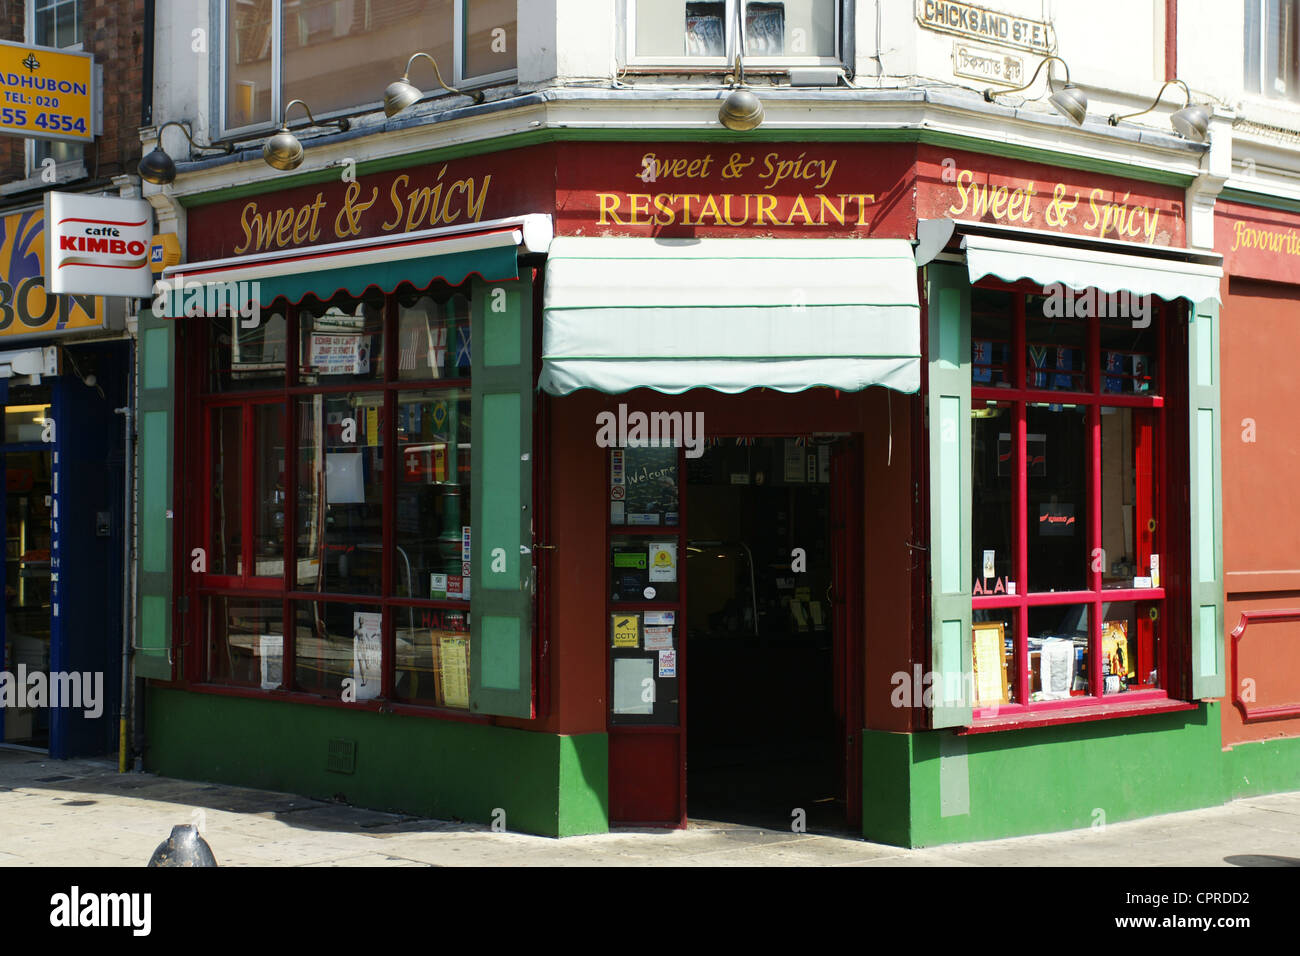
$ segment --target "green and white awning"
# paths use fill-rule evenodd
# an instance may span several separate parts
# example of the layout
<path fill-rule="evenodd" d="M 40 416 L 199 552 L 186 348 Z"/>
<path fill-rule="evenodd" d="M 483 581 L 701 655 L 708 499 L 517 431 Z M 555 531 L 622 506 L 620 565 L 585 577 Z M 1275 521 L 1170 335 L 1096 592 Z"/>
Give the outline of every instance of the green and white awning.
<path fill-rule="evenodd" d="M 541 388 L 559 396 L 585 387 L 614 394 L 641 387 L 674 394 L 701 387 L 732 394 L 760 386 L 789 393 L 821 385 L 854 392 L 876 384 L 909 393 L 918 391 L 920 378 L 920 325 L 916 270 L 910 243 L 901 239 L 665 239 L 573 237 L 552 241 L 545 280 Z"/>

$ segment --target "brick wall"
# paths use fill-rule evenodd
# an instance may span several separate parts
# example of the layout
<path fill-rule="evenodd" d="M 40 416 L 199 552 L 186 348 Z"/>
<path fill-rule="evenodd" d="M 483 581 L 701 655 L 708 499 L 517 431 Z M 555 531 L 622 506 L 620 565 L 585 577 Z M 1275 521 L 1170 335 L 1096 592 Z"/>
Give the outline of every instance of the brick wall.
<path fill-rule="evenodd" d="M 126 172 L 133 173 L 141 155 L 138 134 L 143 86 L 144 0 L 81 0 L 83 49 L 94 54 L 103 71 L 103 134 L 85 148 L 85 164 L 88 177 L 103 179 Z M 0 136 L 0 184 L 25 179 L 24 139 L 13 136 Z M 25 2 L 0 3 L 0 39 L 25 42 Z M 76 188 L 76 182 L 68 182 L 63 188 Z"/>

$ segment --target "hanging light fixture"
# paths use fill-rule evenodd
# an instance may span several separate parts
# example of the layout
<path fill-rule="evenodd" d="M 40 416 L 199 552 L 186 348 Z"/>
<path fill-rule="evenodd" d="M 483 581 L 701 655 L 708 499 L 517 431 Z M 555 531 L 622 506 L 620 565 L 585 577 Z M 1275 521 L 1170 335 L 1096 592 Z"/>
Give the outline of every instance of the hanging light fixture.
<path fill-rule="evenodd" d="M 484 103 L 484 94 L 480 91 L 464 91 L 447 85 L 442 77 L 436 60 L 429 54 L 422 52 L 417 52 L 410 57 L 402 77 L 388 86 L 383 97 L 385 115 L 391 117 L 421 99 L 424 93 L 408 81 L 411 67 L 417 58 L 424 57 L 432 64 L 438 84 L 446 91 L 470 97 L 476 103 Z"/>
<path fill-rule="evenodd" d="M 335 125 L 341 131 L 347 131 L 350 127 L 350 122 L 346 117 L 317 123 L 305 102 L 299 99 L 294 99 L 284 108 L 280 130 L 267 141 L 263 148 L 263 156 L 266 163 L 277 170 L 286 171 L 297 168 L 303 162 L 304 152 L 302 144 L 290 131 L 287 125 L 287 117 L 290 110 L 294 105 L 302 105 L 309 118 L 310 126 Z"/>
<path fill-rule="evenodd" d="M 176 168 L 175 163 L 162 147 L 162 134 L 168 127 L 175 126 L 182 131 L 194 149 L 220 151 L 228 155 L 233 152 L 233 142 L 219 145 L 205 145 L 196 143 L 185 123 L 180 121 L 168 121 L 158 128 L 155 148 L 140 161 L 137 168 L 139 174 L 143 180 L 155 185 L 169 185 L 176 179 Z"/>
<path fill-rule="evenodd" d="M 737 4 L 737 48 L 734 75 L 732 79 L 733 88 L 724 100 L 719 110 L 719 120 L 725 128 L 735 131 L 747 131 L 755 129 L 762 123 L 764 116 L 763 106 L 758 97 L 744 85 L 743 63 L 744 35 L 743 19 L 741 13 L 742 4 Z"/>
<path fill-rule="evenodd" d="M 1053 91 L 1051 66 L 1047 69 L 1047 86 L 1050 94 L 1048 101 L 1057 111 L 1077 125 L 1082 125 L 1086 117 L 1087 109 L 1087 98 L 1081 89 L 1070 82 L 1068 65 L 1061 57 L 1052 55 L 1047 57 L 1040 62 L 1029 82 L 1023 86 L 1010 90 L 1000 90 L 986 89 L 982 95 L 987 102 L 995 102 L 995 97 L 1020 92 L 1030 88 L 1036 81 L 1044 66 L 1054 62 L 1060 62 L 1065 70 L 1065 86 L 1059 91 Z"/>
<path fill-rule="evenodd" d="M 1137 112 L 1120 116 L 1112 114 L 1107 121 L 1112 126 L 1117 126 L 1120 121 L 1151 112 L 1158 105 L 1165 90 L 1172 85 L 1182 86 L 1185 96 L 1185 105 L 1170 116 L 1171 125 L 1184 138 L 1200 142 L 1204 141 L 1208 133 L 1210 118 L 1209 110 L 1205 106 L 1191 103 L 1190 91 L 1185 82 L 1176 78 L 1164 83 L 1151 105 L 1145 109 Z"/>

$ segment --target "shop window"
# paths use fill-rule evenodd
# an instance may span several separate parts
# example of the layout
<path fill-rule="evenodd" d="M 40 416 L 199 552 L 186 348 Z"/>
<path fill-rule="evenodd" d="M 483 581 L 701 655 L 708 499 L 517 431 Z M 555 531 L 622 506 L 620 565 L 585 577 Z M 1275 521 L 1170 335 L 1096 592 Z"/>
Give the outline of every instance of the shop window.
<path fill-rule="evenodd" d="M 1166 539 L 1161 481 L 1165 437 L 1165 400 L 1161 376 L 1165 311 L 1154 301 L 1145 315 L 1100 307 L 1063 311 L 1045 295 L 978 286 L 971 291 L 972 642 L 975 709 L 1008 704 L 1028 705 L 1164 688 L 1167 664 L 1158 631 L 1166 600 L 1160 565 Z M 1091 289 L 1092 304 L 1108 300 Z"/>
<path fill-rule="evenodd" d="M 29 40 L 36 45 L 80 51 L 83 47 L 82 24 L 82 5 L 80 0 L 34 0 L 30 7 Z M 28 149 L 27 175 L 38 178 L 46 160 L 53 159 L 57 167 L 68 169 L 79 166 L 84 176 L 85 148 L 83 144 L 58 140 L 30 139 Z"/>
<path fill-rule="evenodd" d="M 840 62 L 841 0 L 777 0 L 773 2 L 750 0 L 628 0 L 628 38 L 629 62 L 636 64 L 688 67 L 730 67 L 742 47 L 737 32 L 738 12 L 744 17 L 743 51 L 747 65 L 834 64 Z"/>
<path fill-rule="evenodd" d="M 1300 0 L 1245 0 L 1244 83 L 1246 91 L 1266 96 L 1293 100 L 1300 99 L 1300 59 L 1297 55 L 1297 41 L 1300 34 L 1297 18 L 1300 13 Z"/>
<path fill-rule="evenodd" d="M 295 691 L 352 702 L 382 697 L 457 709 L 469 709 L 472 418 L 468 289 L 434 289 L 304 301 L 268 309 L 254 328 L 242 318 L 211 317 L 202 322 L 206 368 L 197 414 L 205 429 L 203 462 L 197 463 L 205 546 L 197 570 L 206 650 L 204 680 L 254 689 Z M 298 342 L 297 361 L 286 362 L 288 342 Z"/>
<path fill-rule="evenodd" d="M 515 0 L 411 0 L 399 4 L 358 0 L 229 0 L 222 4 L 224 24 L 223 128 L 228 132 L 277 122 L 284 104 L 302 98 L 317 117 L 378 106 L 385 85 L 402 76 L 409 56 L 420 50 L 434 57 L 446 82 L 454 86 L 470 86 L 512 78 L 517 67 Z M 423 89 L 440 92 L 435 83 L 414 80 Z"/>

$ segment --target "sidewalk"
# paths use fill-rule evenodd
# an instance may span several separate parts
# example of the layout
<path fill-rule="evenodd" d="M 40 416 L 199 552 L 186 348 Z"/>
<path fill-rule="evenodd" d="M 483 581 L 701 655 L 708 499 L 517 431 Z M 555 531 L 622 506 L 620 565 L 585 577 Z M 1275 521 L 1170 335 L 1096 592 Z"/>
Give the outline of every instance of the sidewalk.
<path fill-rule="evenodd" d="M 404 817 L 259 790 L 179 781 L 147 774 L 118 775 L 112 762 L 93 760 L 53 761 L 39 754 L 0 749 L 0 866 L 143 866 L 174 825 L 192 822 L 201 815 L 204 834 L 221 866 L 481 866 L 654 865 L 723 866 L 855 865 L 948 866 L 1277 866 L 1300 865 L 1300 792 L 1244 799 L 1225 806 L 1057 834 L 910 850 L 863 842 L 849 835 L 798 834 L 717 823 L 695 822 L 685 830 L 616 830 L 608 834 L 559 840 L 514 833 L 493 833 L 487 826 Z"/>

